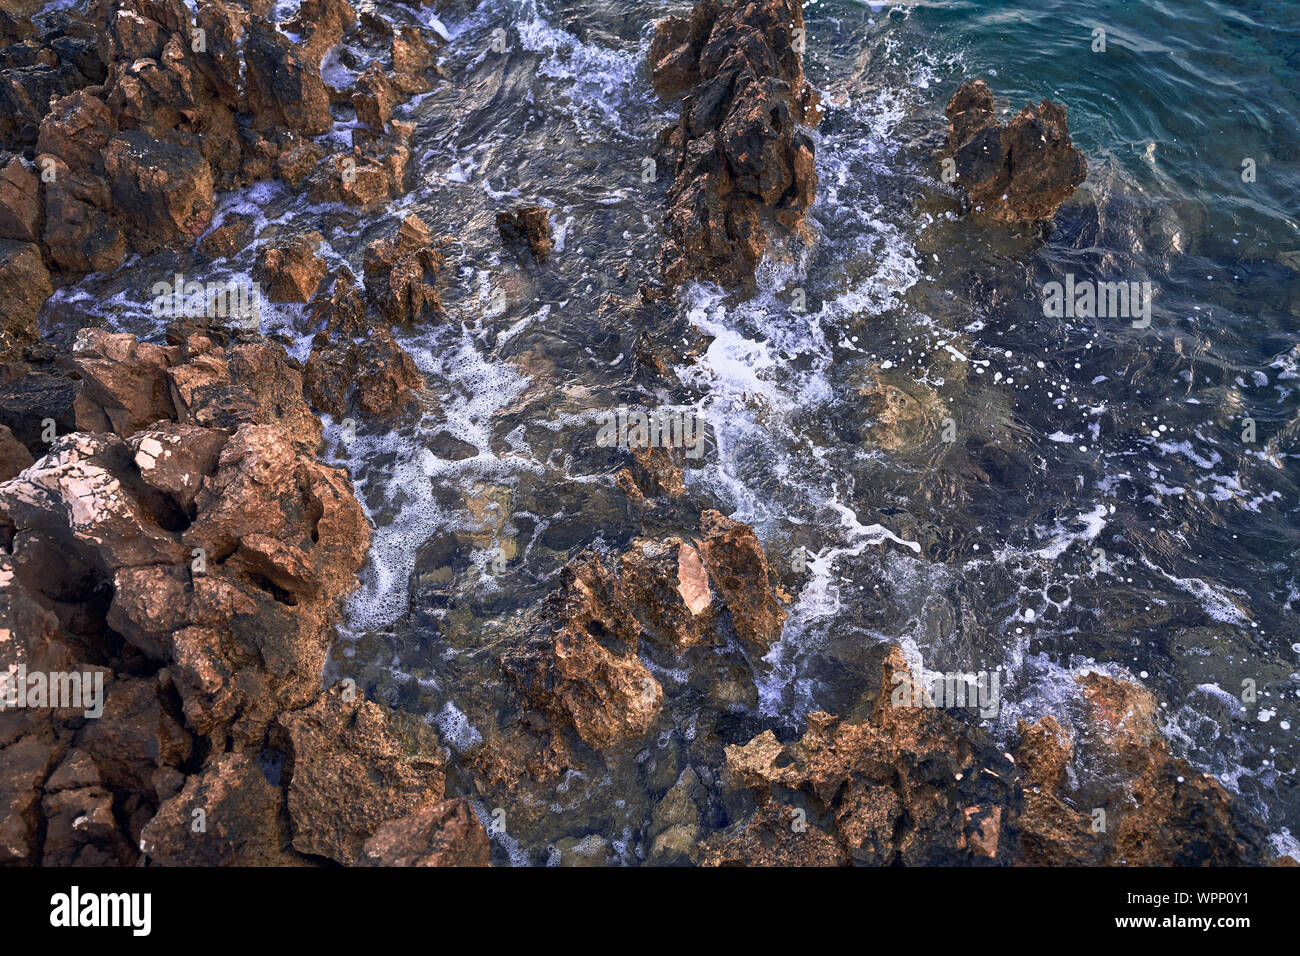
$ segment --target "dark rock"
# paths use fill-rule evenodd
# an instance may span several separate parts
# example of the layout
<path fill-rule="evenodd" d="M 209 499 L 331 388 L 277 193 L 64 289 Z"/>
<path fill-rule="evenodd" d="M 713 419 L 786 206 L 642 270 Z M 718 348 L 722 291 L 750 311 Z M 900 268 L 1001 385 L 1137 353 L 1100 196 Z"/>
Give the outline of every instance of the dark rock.
<path fill-rule="evenodd" d="M 945 112 L 949 120 L 948 151 L 955 164 L 956 182 L 965 189 L 976 212 L 996 222 L 1031 222 L 1049 220 L 1087 175 L 1087 161 L 1070 139 L 1064 106 L 1044 100 L 1036 107 L 1029 103 L 1005 126 L 997 121 L 992 92 L 981 79 L 963 84 L 948 102 Z"/>
<path fill-rule="evenodd" d="M 503 243 L 508 247 L 527 247 L 537 262 L 545 261 L 548 257 L 552 247 L 549 222 L 549 212 L 546 208 L 538 206 L 523 206 L 510 211 L 498 213 L 496 219 L 497 228 Z"/>

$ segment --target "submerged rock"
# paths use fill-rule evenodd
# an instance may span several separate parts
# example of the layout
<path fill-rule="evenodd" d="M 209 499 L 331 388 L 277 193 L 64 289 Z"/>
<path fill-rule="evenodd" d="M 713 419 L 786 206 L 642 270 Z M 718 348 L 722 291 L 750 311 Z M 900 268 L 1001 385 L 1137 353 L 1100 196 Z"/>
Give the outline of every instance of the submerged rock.
<path fill-rule="evenodd" d="M 956 182 L 964 188 L 976 212 L 999 223 L 1047 221 L 1085 178 L 1088 166 L 1082 152 L 1073 145 L 1068 132 L 1065 107 L 1044 99 L 1037 107 L 1029 103 L 1005 127 L 996 118 L 993 95 L 982 79 L 965 83 L 954 93 L 945 110 L 950 124 L 947 137 L 949 157 L 955 162 Z"/>
<path fill-rule="evenodd" d="M 496 225 L 503 244 L 508 248 L 527 247 L 536 262 L 543 262 L 549 257 L 552 247 L 549 220 L 549 211 L 544 207 L 534 205 L 517 207 L 511 211 L 497 213 Z"/>

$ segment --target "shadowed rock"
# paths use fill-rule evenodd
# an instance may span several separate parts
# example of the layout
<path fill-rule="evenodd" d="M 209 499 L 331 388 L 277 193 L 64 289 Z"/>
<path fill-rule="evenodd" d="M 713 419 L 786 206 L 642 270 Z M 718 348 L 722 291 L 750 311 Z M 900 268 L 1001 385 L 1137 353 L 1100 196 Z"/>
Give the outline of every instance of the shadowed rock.
<path fill-rule="evenodd" d="M 962 84 L 945 108 L 949 122 L 948 151 L 955 163 L 956 183 L 965 189 L 975 213 L 1001 223 L 1047 221 L 1085 178 L 1088 165 L 1082 153 L 1072 144 L 1067 127 L 1065 107 L 1044 99 L 1037 107 L 1029 103 L 1005 127 L 996 118 L 993 94 L 981 79 Z"/>
<path fill-rule="evenodd" d="M 817 190 L 812 140 L 797 127 L 819 119 L 815 96 L 803 77 L 799 43 L 804 31 L 801 4 L 785 0 L 728 3 L 717 0 L 701 0 L 686 17 L 670 17 L 658 22 L 648 58 L 652 84 L 661 97 L 682 97 L 680 122 L 660 133 L 660 145 L 673 181 L 668 191 L 667 238 L 660 258 L 665 280 L 672 286 L 698 276 L 729 286 L 752 284 L 754 268 L 776 235 L 797 235 Z"/>

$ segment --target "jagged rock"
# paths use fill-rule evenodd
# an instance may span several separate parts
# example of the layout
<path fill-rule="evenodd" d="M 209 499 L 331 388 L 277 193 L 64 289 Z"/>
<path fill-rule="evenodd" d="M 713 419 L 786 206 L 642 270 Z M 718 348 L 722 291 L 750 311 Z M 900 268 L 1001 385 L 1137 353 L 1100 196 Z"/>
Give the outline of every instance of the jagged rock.
<path fill-rule="evenodd" d="M 393 239 L 378 239 L 367 245 L 363 260 L 363 274 L 367 294 L 387 320 L 396 323 L 409 323 L 435 320 L 443 316 L 443 308 L 435 287 L 444 264 L 442 256 L 433 246 L 433 238 L 427 227 L 416 215 L 410 214 L 405 217 Z"/>
<path fill-rule="evenodd" d="M 708 864 L 824 865 L 842 863 L 895 864 L 1174 865 L 1238 865 L 1270 858 L 1265 831 L 1216 782 L 1171 757 L 1157 727 L 1154 697 L 1138 686 L 1090 672 L 1076 679 L 1082 695 L 1074 704 L 1083 731 L 1077 742 L 1052 716 L 1020 728 L 1022 740 L 1014 756 L 1000 752 L 981 730 L 933 707 L 916 705 L 924 691 L 914 686 L 906 659 L 893 647 L 882 663 L 881 688 L 869 717 L 861 722 L 843 721 L 825 714 L 810 714 L 804 738 L 783 746 L 769 730 L 742 746 L 727 746 L 723 800 L 736 824 L 706 840 L 699 859 Z M 1107 812 L 1108 830 L 1092 832 L 1097 800 Z"/>
<path fill-rule="evenodd" d="M 423 379 L 413 360 L 392 337 L 388 330 L 378 329 L 357 350 L 355 379 L 357 404 L 363 413 L 382 418 L 392 418 L 418 402 L 413 392 L 423 390 Z"/>
<path fill-rule="evenodd" d="M 8 427 L 0 424 L 0 482 L 6 481 L 15 476 L 27 467 L 34 463 L 34 458 L 25 446 L 16 439 Z"/>
<path fill-rule="evenodd" d="M 357 287 L 355 277 L 347 266 L 342 266 L 332 274 L 332 281 L 321 289 L 306 309 L 307 331 L 324 333 L 328 340 L 339 337 L 353 338 L 366 332 L 365 304 Z"/>
<path fill-rule="evenodd" d="M 329 270 L 324 261 L 315 253 L 322 240 L 320 234 L 314 232 L 261 248 L 253 276 L 267 286 L 267 299 L 272 302 L 294 302 L 305 303 L 310 300 Z"/>
<path fill-rule="evenodd" d="M 375 825 L 442 799 L 442 765 L 435 738 L 414 718 L 388 717 L 375 705 L 353 706 L 346 728 L 315 706 L 338 598 L 353 587 L 367 546 L 369 529 L 346 476 L 313 460 L 321 426 L 303 402 L 301 377 L 281 348 L 254 341 L 221 347 L 226 333 L 176 329 L 165 348 L 90 329 L 79 334 L 77 351 L 51 372 L 4 366 L 0 416 L 40 458 L 0 485 L 0 670 L 95 671 L 104 679 L 103 714 L 86 720 L 81 709 L 0 711 L 0 861 L 124 866 L 137 860 L 140 845 L 153 862 L 179 865 L 306 862 L 289 845 L 288 819 L 319 811 L 337 822 L 333 834 L 353 857 Z M 277 734 L 295 750 L 282 782 L 269 782 L 258 759 Z M 350 754 L 361 777 L 380 767 L 379 783 L 340 788 L 332 766 Z M 287 804 L 288 768 L 293 768 L 300 802 Z M 206 812 L 206 832 L 192 830 L 194 809 Z M 68 432 L 74 417 L 96 432 Z M 295 707 L 304 711 L 278 725 L 276 717 Z M 42 422 L 58 417 L 52 443 Z"/>
<path fill-rule="evenodd" d="M 730 3 L 700 0 L 686 17 L 670 17 L 657 22 L 648 60 L 652 84 L 661 96 L 676 97 L 683 94 L 680 123 L 661 132 L 660 141 L 674 177 L 668 192 L 667 236 L 660 261 L 669 286 L 700 276 L 729 285 L 752 283 L 754 267 L 771 243 L 772 230 L 777 224 L 787 233 L 797 233 L 815 196 L 816 178 L 812 141 L 797 125 L 818 118 L 815 96 L 804 80 L 799 52 L 794 47 L 794 31 L 803 29 L 801 5 L 790 0 L 760 0 Z"/>
<path fill-rule="evenodd" d="M 768 581 L 769 570 L 764 552 L 752 528 L 713 511 L 705 511 L 701 517 L 701 555 L 711 583 L 728 609 L 733 628 L 741 639 L 762 653 L 780 637 L 786 614 Z"/>
<path fill-rule="evenodd" d="M 86 90 L 79 90 L 49 104 L 49 108 L 41 123 L 36 149 L 38 154 L 57 157 L 74 173 L 84 177 L 103 172 L 102 153 L 115 129 L 112 113 L 103 101 Z"/>
<path fill-rule="evenodd" d="M 701 857 L 706 864 L 815 865 L 854 863 L 873 865 L 914 865 L 1008 863 L 1015 858 L 1016 819 L 1021 805 L 1014 763 L 980 732 L 935 709 L 892 706 L 892 674 L 909 672 L 907 662 L 895 648 L 882 664 L 882 689 L 869 719 L 861 723 L 845 722 L 824 713 L 809 714 L 805 736 L 791 745 L 782 745 L 769 730 L 742 746 L 727 746 L 725 775 L 728 789 L 740 798 L 736 812 L 742 822 L 706 841 Z M 738 808 L 751 799 L 755 806 L 749 814 Z"/>
<path fill-rule="evenodd" d="M 37 61 L 28 65 L 11 67 L 0 72 L 0 141 L 14 148 L 27 148 L 35 142 L 50 101 L 71 93 L 84 80 L 74 67 L 64 63 L 53 64 Z"/>
<path fill-rule="evenodd" d="M 325 343 L 314 346 L 304 367 L 304 391 L 312 406 L 321 412 L 339 418 L 344 416 L 348 407 L 347 399 L 349 391 L 355 383 L 359 348 L 352 343 L 332 345 Z"/>
<path fill-rule="evenodd" d="M 249 215 L 237 213 L 229 216 L 218 226 L 203 237 L 199 244 L 199 251 L 210 259 L 229 258 L 241 251 L 254 239 L 255 220 Z"/>
<path fill-rule="evenodd" d="M 955 162 L 956 182 L 965 188 L 976 213 L 998 222 L 1030 222 L 1048 220 L 1086 177 L 1087 163 L 1082 153 L 1072 144 L 1067 127 L 1065 107 L 1044 99 L 1037 107 L 1029 103 L 1005 126 L 997 121 L 992 92 L 981 79 L 963 84 L 952 96 L 945 110 L 949 121 L 948 150 Z"/>
<path fill-rule="evenodd" d="M 291 188 L 295 190 L 299 189 L 317 167 L 325 155 L 325 149 L 313 141 L 308 140 L 282 150 L 277 159 L 277 172 L 281 179 Z"/>
<path fill-rule="evenodd" d="M 522 206 L 508 212 L 497 213 L 496 222 L 497 228 L 504 245 L 508 247 L 527 247 L 537 262 L 546 261 L 552 248 L 549 223 L 549 210 L 540 206 Z"/>
<path fill-rule="evenodd" d="M 393 72 L 388 81 L 406 97 L 430 90 L 430 84 L 426 76 L 427 72 L 434 67 L 434 53 L 417 27 L 403 26 L 393 33 L 391 44 Z"/>
<path fill-rule="evenodd" d="M 483 867 L 489 865 L 490 845 L 486 832 L 474 815 L 468 803 L 461 799 L 450 799 L 424 807 L 398 820 L 383 823 L 365 843 L 357 865 L 373 866 L 428 867 L 455 866 Z"/>
<path fill-rule="evenodd" d="M 6 160 L 0 153 L 0 240 L 13 240 L 23 243 L 38 243 L 41 233 L 41 212 L 39 180 L 34 170 L 28 168 L 19 156 L 11 156 Z"/>
<path fill-rule="evenodd" d="M 382 133 L 391 117 L 394 103 L 394 91 L 386 77 L 382 68 L 378 63 L 372 62 L 361 75 L 357 78 L 351 100 L 359 121 L 378 133 Z"/>
<path fill-rule="evenodd" d="M 183 790 L 163 804 L 141 833 L 141 850 L 152 864 L 166 866 L 276 866 L 293 865 L 302 859 L 292 852 L 287 828 L 281 820 L 282 792 L 268 782 L 256 759 L 244 754 L 225 753 L 216 755 L 201 772 L 186 777 Z"/>
<path fill-rule="evenodd" d="M 364 846 L 382 824 L 402 818 L 443 798 L 445 771 L 437 737 L 419 718 L 395 712 L 387 713 L 370 701 L 345 701 L 341 688 L 334 688 L 309 707 L 280 716 L 279 724 L 288 738 L 294 770 L 287 797 L 295 848 L 303 853 L 328 857 L 350 866 L 361 858 Z"/>
<path fill-rule="evenodd" d="M 0 777 L 0 864 L 35 863 L 39 853 L 38 828 L 40 819 L 41 785 L 53 761 L 52 747 L 37 738 L 29 735 L 0 748 L 0 763 L 6 770 Z"/>
<path fill-rule="evenodd" d="M 368 208 L 401 195 L 407 190 L 410 176 L 411 150 L 408 143 L 415 125 L 393 120 L 389 123 L 390 132 L 380 136 L 357 136 L 368 131 L 354 129 L 354 145 L 352 151 L 334 153 L 317 167 L 306 182 L 307 195 L 315 202 L 341 202 L 354 206 Z"/>
<path fill-rule="evenodd" d="M 678 650 L 710 642 L 716 613 L 708 576 L 697 549 L 689 543 L 671 538 L 662 542 L 639 540 L 621 557 L 620 568 L 627 595 L 636 618 L 651 639 Z"/>
<path fill-rule="evenodd" d="M 82 377 L 82 403 L 78 413 L 78 428 L 89 431 L 111 430 L 124 439 L 143 427 L 174 416 L 168 377 L 169 358 L 165 349 L 138 340 L 126 333 L 111 333 L 95 329 L 87 329 L 79 333 L 75 347 L 74 360 Z"/>
<path fill-rule="evenodd" d="M 244 106 L 241 79 L 243 62 L 239 51 L 250 20 L 249 12 L 238 4 L 219 0 L 208 0 L 199 5 L 196 17 L 196 26 L 204 31 L 205 53 L 194 58 L 195 69 L 202 75 L 213 94 L 223 102 L 239 108 Z"/>
<path fill-rule="evenodd" d="M 1081 692 L 1079 732 L 1073 736 L 1049 716 L 1032 725 L 1021 722 L 1017 760 L 1023 767 L 1026 780 L 1026 808 L 1021 821 L 1026 862 L 1042 865 L 1235 866 L 1257 863 L 1270 857 L 1265 829 L 1238 805 L 1216 780 L 1195 770 L 1184 760 L 1173 758 L 1159 728 L 1159 712 L 1154 696 L 1138 685 L 1090 671 L 1075 679 Z M 1086 805 L 1070 791 L 1068 767 L 1074 769 L 1073 777 L 1088 781 Z M 1104 828 L 1094 827 L 1097 809 L 1104 813 Z"/>
<path fill-rule="evenodd" d="M 118 830 L 110 792 L 104 788 L 99 772 L 90 756 L 83 750 L 73 749 L 45 783 L 41 808 L 46 826 L 42 860 L 43 866 L 127 866 L 133 863 L 137 855 Z"/>
<path fill-rule="evenodd" d="M 530 703 L 552 719 L 574 727 L 581 739 L 598 750 L 620 740 L 642 736 L 660 711 L 662 688 L 637 656 L 638 630 L 620 580 L 593 554 L 584 554 L 565 567 L 560 588 L 547 599 L 547 612 L 543 624 L 502 657 L 501 668 Z"/>
<path fill-rule="evenodd" d="M 60 186 L 46 188 L 44 210 L 45 224 L 43 242 L 54 262 L 65 272 L 80 273 L 91 271 L 110 272 L 122 263 L 127 251 L 127 240 L 124 232 L 114 219 L 100 208 L 80 200 Z"/>
<path fill-rule="evenodd" d="M 319 60 L 312 62 L 306 52 L 298 49 L 293 42 L 263 21 L 252 19 L 245 38 L 247 99 L 256 129 L 265 130 L 273 128 L 290 129 L 311 136 L 323 134 L 331 128 L 329 96 L 320 75 Z"/>
<path fill-rule="evenodd" d="M 281 23 L 281 29 L 286 32 L 301 35 L 303 55 L 309 62 L 318 65 L 328 50 L 339 43 L 343 35 L 357 25 L 357 12 L 344 0 L 302 0 L 294 17 Z"/>
<path fill-rule="evenodd" d="M 0 357 L 16 354 L 23 344 L 35 341 L 37 337 L 36 317 L 54 289 L 37 245 L 0 238 L 0 294 L 5 304 L 4 318 L 0 320 Z"/>
<path fill-rule="evenodd" d="M 130 435 L 128 443 L 134 454 L 133 459 L 143 481 L 152 487 L 169 495 L 185 510 L 191 509 L 205 477 L 215 473 L 220 454 L 228 437 L 223 431 L 167 421 L 158 427 L 136 432 Z"/>

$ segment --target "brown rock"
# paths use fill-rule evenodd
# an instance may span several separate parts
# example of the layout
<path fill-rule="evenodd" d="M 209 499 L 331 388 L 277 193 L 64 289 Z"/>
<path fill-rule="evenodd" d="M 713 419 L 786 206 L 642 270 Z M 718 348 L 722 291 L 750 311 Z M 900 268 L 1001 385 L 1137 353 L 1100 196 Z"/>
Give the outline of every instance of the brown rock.
<path fill-rule="evenodd" d="M 351 98 L 358 120 L 376 132 L 383 133 L 391 116 L 394 103 L 394 91 L 387 79 L 381 66 L 377 63 L 371 62 L 364 72 L 357 78 Z"/>
<path fill-rule="evenodd" d="M 45 247 L 58 267 L 66 272 L 81 273 L 92 271 L 110 272 L 119 266 L 127 253 L 127 238 L 119 224 L 102 209 L 81 200 L 61 186 L 50 186 L 45 189 L 44 215 L 45 223 L 43 238 Z"/>
<path fill-rule="evenodd" d="M 19 156 L 10 156 L 6 162 L 0 154 L 0 239 L 13 240 L 24 243 L 36 243 L 41 235 L 41 209 L 39 180 L 34 170 L 28 168 Z"/>
<path fill-rule="evenodd" d="M 801 5 L 790 0 L 759 0 L 742 4 L 700 0 L 686 17 L 670 17 L 658 22 L 648 58 L 652 84 L 660 95 L 673 98 L 683 94 L 680 123 L 661 132 L 660 143 L 674 179 L 668 193 L 667 237 L 660 260 L 665 279 L 670 286 L 698 276 L 729 285 L 750 285 L 756 264 L 771 244 L 774 225 L 796 235 L 815 196 L 816 178 L 812 141 L 797 128 L 799 123 L 818 120 L 814 94 L 803 78 L 800 54 L 793 48 L 794 30 L 803 28 Z"/>
<path fill-rule="evenodd" d="M 5 303 L 5 315 L 0 321 L 0 357 L 16 353 L 22 345 L 37 340 L 36 318 L 53 289 L 49 274 L 42 259 L 38 246 L 32 243 L 23 243 L 8 239 L 0 239 L 0 295 Z"/>
<path fill-rule="evenodd" d="M 207 227 L 215 208 L 212 172 L 206 160 L 197 150 L 154 140 L 142 130 L 130 130 L 112 137 L 104 152 L 104 167 L 111 186 L 114 206 L 130 226 L 130 241 L 137 251 L 150 252 L 165 244 L 194 241 Z"/>
<path fill-rule="evenodd" d="M 716 511 L 705 511 L 701 517 L 701 554 L 711 582 L 729 611 L 732 625 L 740 639 L 762 652 L 780 638 L 786 615 L 770 585 L 768 564 L 761 545 L 751 527 L 725 517 Z"/>
<path fill-rule="evenodd" d="M 319 291 L 306 310 L 307 331 L 312 332 L 322 331 L 329 338 L 353 338 L 362 334 L 366 330 L 365 315 L 365 304 L 359 292 L 354 275 L 346 266 L 341 266 L 332 276 L 332 282 Z"/>
<path fill-rule="evenodd" d="M 621 558 L 621 573 L 628 599 L 639 623 L 652 640 L 678 650 L 710 642 L 716 610 L 713 600 L 708 576 L 697 549 L 675 537 L 662 542 L 640 539 Z"/>
<path fill-rule="evenodd" d="M 891 706 L 892 674 L 907 671 L 906 659 L 894 648 L 882 664 L 882 691 L 868 720 L 848 723 L 822 713 L 809 714 L 806 733 L 798 742 L 783 746 L 769 730 L 742 746 L 726 747 L 726 779 L 728 790 L 757 802 L 754 813 L 747 817 L 737 804 L 742 822 L 708 840 L 700 857 L 705 864 L 822 865 L 849 862 L 872 865 L 923 865 L 1010 862 L 1015 859 L 1015 828 L 1019 795 L 1014 764 L 980 732 L 935 709 Z"/>
<path fill-rule="evenodd" d="M 288 807 L 293 829 L 293 845 L 298 851 L 352 864 L 361 858 L 363 847 L 382 824 L 442 800 L 445 774 L 437 737 L 421 719 L 399 713 L 387 713 L 370 701 L 346 702 L 337 687 L 308 708 L 283 715 L 278 721 L 290 740 L 293 773 L 288 792 Z"/>
<path fill-rule="evenodd" d="M 202 771 L 186 778 L 183 790 L 163 804 L 141 833 L 141 850 L 152 864 L 166 866 L 276 866 L 293 865 L 301 860 L 291 849 L 288 831 L 281 818 L 283 793 L 269 783 L 255 759 L 242 754 L 224 753 L 216 755 Z"/>
<path fill-rule="evenodd" d="M 489 865 L 490 845 L 486 832 L 474 815 L 467 802 L 461 799 L 449 799 L 420 809 L 398 820 L 383 823 L 365 843 L 358 865 L 412 867 L 483 867 Z"/>
<path fill-rule="evenodd" d="M 324 148 L 312 141 L 308 140 L 284 149 L 277 158 L 277 171 L 281 179 L 294 190 L 298 190 L 317 167 L 325 155 Z"/>
<path fill-rule="evenodd" d="M 637 656 L 638 628 L 619 579 L 608 571 L 594 554 L 584 554 L 564 568 L 561 587 L 548 598 L 544 623 L 517 646 L 506 652 L 501 661 L 502 669 L 531 704 L 556 721 L 572 725 L 587 744 L 599 750 L 623 739 L 642 737 L 659 712 L 663 690 Z"/>
<path fill-rule="evenodd" d="M 394 238 L 374 240 L 366 248 L 363 261 L 363 274 L 367 294 L 389 322 L 406 323 L 437 320 L 443 316 L 443 307 L 435 287 L 444 264 L 441 254 L 432 246 L 433 239 L 428 229 L 416 215 L 410 214 L 403 221 Z"/>
<path fill-rule="evenodd" d="M 125 333 L 111 333 L 95 329 L 85 329 L 78 335 L 74 359 L 83 381 L 78 427 L 85 427 L 88 407 L 94 408 L 92 423 L 106 418 L 117 435 L 127 438 L 140 429 L 174 415 L 168 380 L 169 361 L 165 350 L 155 345 L 144 343 Z"/>
<path fill-rule="evenodd" d="M 154 428 L 136 432 L 127 441 L 134 454 L 133 461 L 143 481 L 152 487 L 169 495 L 184 509 L 191 509 L 205 477 L 215 472 L 220 453 L 228 437 L 223 431 L 167 421 Z"/>
<path fill-rule="evenodd" d="M 241 251 L 254 239 L 255 220 L 250 215 L 236 213 L 231 215 L 203 237 L 199 244 L 199 251 L 205 256 L 211 259 L 229 258 Z"/>
<path fill-rule="evenodd" d="M 287 128 L 311 136 L 323 134 L 332 127 L 328 93 L 320 76 L 319 57 L 314 62 L 306 51 L 299 50 L 288 38 L 260 20 L 254 18 L 250 23 L 245 42 L 247 101 L 257 129 Z"/>
<path fill-rule="evenodd" d="M 382 418 L 390 418 L 417 404 L 415 393 L 424 387 L 423 378 L 409 355 L 399 346 L 386 329 L 374 330 L 363 346 L 357 347 L 356 396 L 358 406 L 365 414 Z"/>
<path fill-rule="evenodd" d="M 320 233 L 313 233 L 296 236 L 260 250 L 254 276 L 267 287 L 267 299 L 272 302 L 308 302 L 329 270 L 324 261 L 315 254 L 322 240 Z"/>
<path fill-rule="evenodd" d="M 16 439 L 8 427 L 0 424 L 0 482 L 7 481 L 17 475 L 34 462 L 33 457 L 26 447 Z"/>
<path fill-rule="evenodd" d="M 946 114 L 949 120 L 948 151 L 955 163 L 958 184 L 964 187 L 976 212 L 996 222 L 1031 222 L 1049 220 L 1087 175 L 1087 161 L 1069 138 L 1065 107 L 1043 100 L 1037 108 L 1028 103 L 1014 119 L 1004 126 L 997 121 L 991 92 L 981 79 L 963 84 L 947 104 Z"/>
<path fill-rule="evenodd" d="M 302 0 L 294 17 L 281 23 L 282 30 L 303 36 L 303 55 L 309 62 L 318 65 L 328 50 L 340 42 L 345 33 L 357 25 L 357 13 L 346 0 Z"/>
<path fill-rule="evenodd" d="M 393 33 L 391 45 L 393 72 L 389 82 L 404 95 L 409 96 L 429 90 L 430 84 L 425 74 L 434 67 L 434 55 L 430 46 L 424 39 L 419 29 L 411 26 L 403 26 Z"/>

